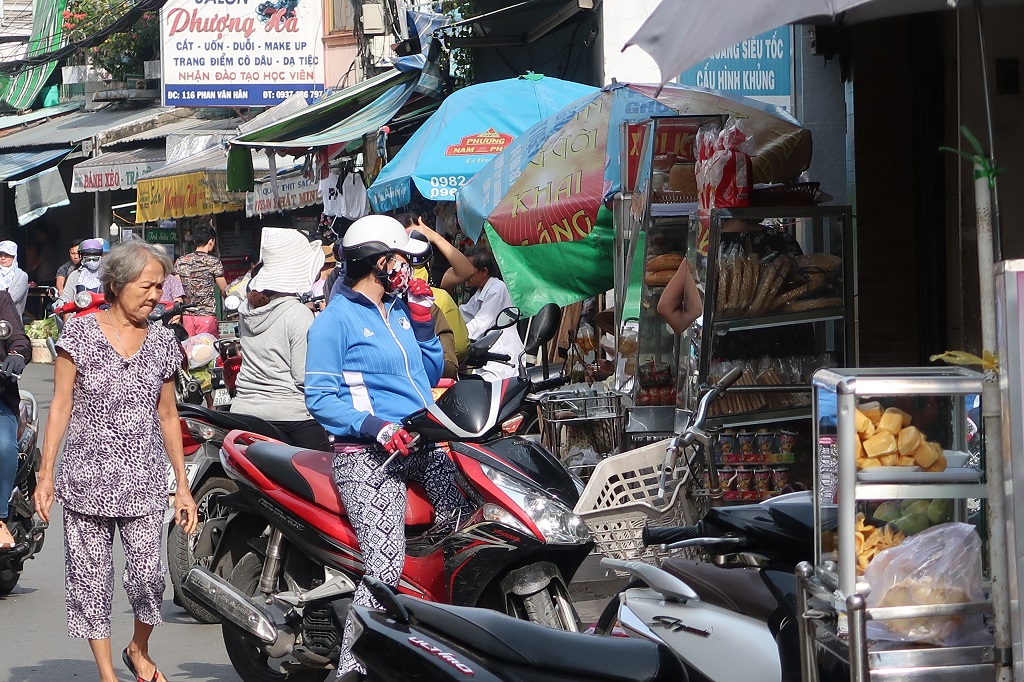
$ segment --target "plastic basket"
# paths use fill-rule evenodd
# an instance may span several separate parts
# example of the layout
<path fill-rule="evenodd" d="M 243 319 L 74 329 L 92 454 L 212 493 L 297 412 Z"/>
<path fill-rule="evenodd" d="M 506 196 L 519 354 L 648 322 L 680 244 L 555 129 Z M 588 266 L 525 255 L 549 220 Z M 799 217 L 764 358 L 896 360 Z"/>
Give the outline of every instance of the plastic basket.
<path fill-rule="evenodd" d="M 683 457 L 679 458 L 666 486 L 665 503 L 656 505 L 661 471 L 670 440 L 666 439 L 601 461 L 595 469 L 574 510 L 590 528 L 599 552 L 611 558 L 655 563 L 666 554 L 655 546 L 645 547 L 642 542 L 642 532 L 645 525 L 654 526 L 692 525 L 700 518 L 697 506 L 687 494 L 687 485 L 690 481 L 690 474 Z"/>

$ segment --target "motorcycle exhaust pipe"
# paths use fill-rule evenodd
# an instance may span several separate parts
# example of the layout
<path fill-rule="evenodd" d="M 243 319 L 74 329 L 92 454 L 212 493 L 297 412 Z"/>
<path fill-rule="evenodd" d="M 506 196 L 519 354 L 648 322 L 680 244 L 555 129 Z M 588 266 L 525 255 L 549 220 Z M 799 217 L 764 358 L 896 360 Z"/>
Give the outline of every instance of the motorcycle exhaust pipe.
<path fill-rule="evenodd" d="M 269 645 L 276 643 L 280 633 L 271 614 L 222 578 L 202 567 L 193 567 L 186 575 L 181 587 L 191 595 L 203 602 L 226 620 Z"/>

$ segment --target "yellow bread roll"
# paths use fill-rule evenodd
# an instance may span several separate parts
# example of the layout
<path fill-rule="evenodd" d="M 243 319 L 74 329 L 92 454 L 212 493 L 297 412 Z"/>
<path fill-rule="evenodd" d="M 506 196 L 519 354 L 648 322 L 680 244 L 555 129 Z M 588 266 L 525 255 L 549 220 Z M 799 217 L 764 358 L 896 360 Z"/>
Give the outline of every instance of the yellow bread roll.
<path fill-rule="evenodd" d="M 872 425 L 871 420 L 859 409 L 855 409 L 855 427 L 857 432 L 861 434 L 867 431 Z"/>
<path fill-rule="evenodd" d="M 861 404 L 859 408 L 872 422 L 872 423 L 877 425 L 883 413 L 883 409 L 881 405 L 878 401 L 870 401 Z"/>
<path fill-rule="evenodd" d="M 877 458 L 882 466 L 896 466 L 899 458 L 899 455 L 895 453 L 887 455 L 884 455 Z"/>
<path fill-rule="evenodd" d="M 684 259 L 682 255 L 675 253 L 667 253 L 651 258 L 647 263 L 645 269 L 649 272 L 668 270 L 675 272 Z"/>
<path fill-rule="evenodd" d="M 923 470 L 932 473 L 940 473 L 946 470 L 947 466 L 947 462 L 945 457 L 940 451 L 936 460 L 932 465 Z"/>
<path fill-rule="evenodd" d="M 898 466 L 916 466 L 916 461 L 913 456 L 900 456 L 896 464 Z"/>
<path fill-rule="evenodd" d="M 883 414 L 878 423 L 877 428 L 888 432 L 894 435 L 898 434 L 903 427 L 903 415 L 902 411 L 892 408 L 888 408 Z"/>
<path fill-rule="evenodd" d="M 933 465 L 941 454 L 941 451 L 937 451 L 927 442 L 923 442 L 914 453 L 914 459 L 918 465 L 925 469 Z"/>
<path fill-rule="evenodd" d="M 881 465 L 877 458 L 868 457 L 863 459 L 860 463 L 860 469 L 866 469 L 874 467 L 881 466 Z"/>
<path fill-rule="evenodd" d="M 908 426 L 900 430 L 897 440 L 898 444 L 898 450 L 900 455 L 912 455 L 920 446 L 924 439 L 923 435 L 915 426 Z"/>
<path fill-rule="evenodd" d="M 879 457 L 897 452 L 897 443 L 894 435 L 888 431 L 879 431 L 873 436 L 863 442 L 863 448 L 868 457 Z"/>

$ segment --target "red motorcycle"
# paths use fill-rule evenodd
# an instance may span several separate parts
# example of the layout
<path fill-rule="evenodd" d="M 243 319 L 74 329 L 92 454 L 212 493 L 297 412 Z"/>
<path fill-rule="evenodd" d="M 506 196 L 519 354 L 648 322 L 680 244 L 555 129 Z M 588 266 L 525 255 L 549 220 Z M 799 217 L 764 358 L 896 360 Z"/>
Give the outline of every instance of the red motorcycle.
<path fill-rule="evenodd" d="M 105 296 L 101 291 L 99 293 L 86 290 L 77 291 L 73 299 L 54 309 L 54 313 L 60 320 L 64 314 L 73 313 L 75 317 L 93 314 L 102 309 L 106 305 Z"/>
<path fill-rule="evenodd" d="M 546 449 L 528 439 L 503 436 L 502 424 L 516 414 L 528 392 L 545 389 L 523 377 L 496 383 L 468 379 L 455 383 L 435 404 L 406 418 L 404 427 L 431 442 L 444 442 L 457 469 L 457 482 L 475 510 L 469 519 L 437 519 L 420 485 L 409 485 L 406 516 L 407 558 L 398 590 L 431 601 L 490 608 L 556 628 L 578 630 L 578 620 L 566 586 L 594 546 L 584 522 L 572 512 L 582 487 Z M 236 671 L 245 681 L 319 679 L 337 662 L 348 605 L 364 570 L 357 540 L 335 488 L 331 468 L 333 454 L 292 448 L 252 433 L 232 431 L 225 438 L 220 458 L 227 476 L 238 484 L 239 491 L 219 501 L 232 511 L 227 519 L 207 522 L 197 544 L 210 550 L 210 561 L 188 572 L 182 588 L 221 616 L 226 650 Z M 556 330 L 536 325 L 537 337 L 526 346 L 535 348 Z M 219 576 L 226 563 L 235 564 L 228 581 Z"/>

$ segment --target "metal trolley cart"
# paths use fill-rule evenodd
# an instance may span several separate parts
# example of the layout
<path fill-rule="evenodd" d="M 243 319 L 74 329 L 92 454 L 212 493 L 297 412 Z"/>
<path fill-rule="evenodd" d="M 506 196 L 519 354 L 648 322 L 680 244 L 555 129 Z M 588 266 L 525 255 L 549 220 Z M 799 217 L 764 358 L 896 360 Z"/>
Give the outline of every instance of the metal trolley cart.
<path fill-rule="evenodd" d="M 901 466 L 858 469 L 858 454 L 864 466 L 857 426 L 859 420 L 862 434 L 871 432 L 858 409 L 891 409 L 906 416 L 900 430 L 913 423 L 931 440 L 948 449 L 950 462 L 968 450 L 967 408 L 982 391 L 983 375 L 961 368 L 916 368 L 819 370 L 814 376 L 814 435 L 818 450 L 814 474 L 816 535 L 814 565 L 805 562 L 798 567 L 797 609 L 801 615 L 801 664 L 803 681 L 841 679 L 848 668 L 851 682 L 874 680 L 935 681 L 994 680 L 994 646 L 938 646 L 869 640 L 867 622 L 872 620 L 891 623 L 899 619 L 955 618 L 992 612 L 991 602 L 931 603 L 909 606 L 867 607 L 870 587 L 858 570 L 868 563 L 864 538 L 855 536 L 859 512 L 870 511 L 874 502 L 885 501 L 898 506 L 904 501 L 951 500 L 947 519 L 982 524 L 985 517 L 984 451 L 974 457 L 964 453 L 965 465 L 934 472 L 938 467 Z M 823 506 L 837 505 L 838 527 L 834 534 L 823 527 Z M 910 536 L 915 532 L 907 515 L 895 523 Z M 983 544 L 983 566 L 987 566 L 987 545 Z M 988 537 L 984 527 L 980 529 L 980 538 Z"/>
<path fill-rule="evenodd" d="M 551 393 L 541 398 L 541 416 L 543 424 L 543 443 L 570 470 L 585 479 L 602 458 L 621 452 L 624 412 L 620 393 L 587 389 L 576 389 Z"/>

